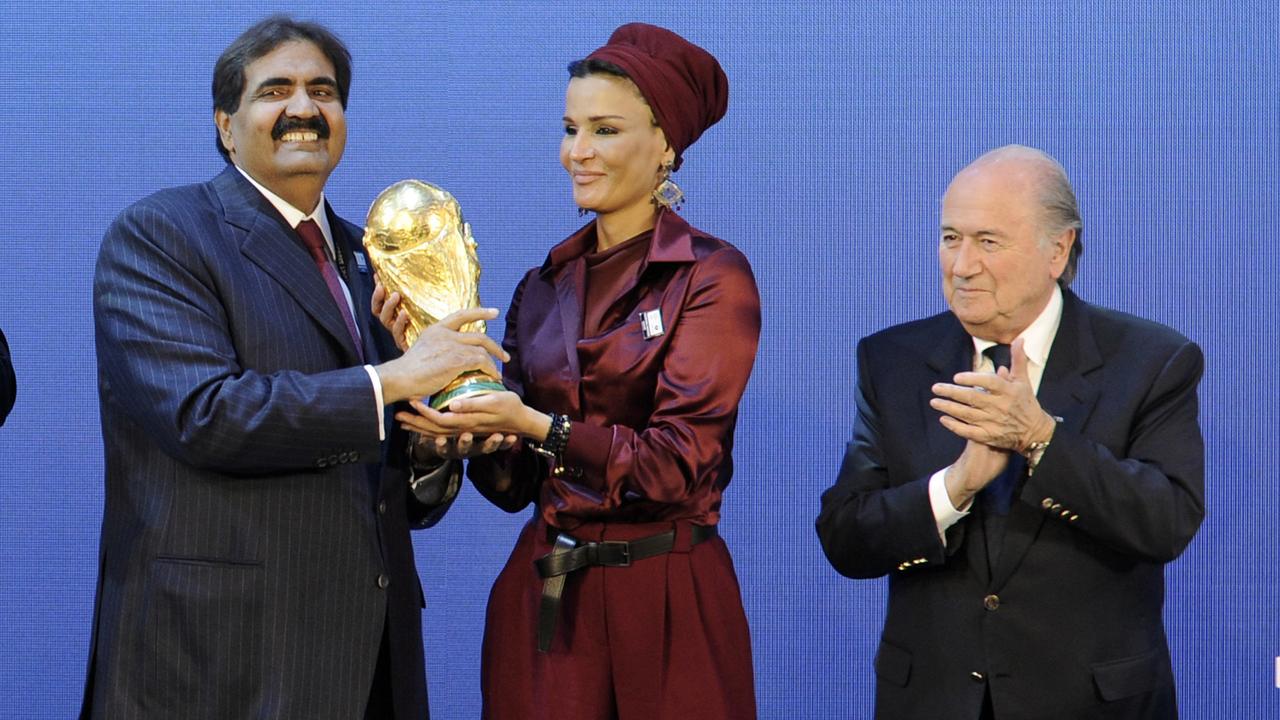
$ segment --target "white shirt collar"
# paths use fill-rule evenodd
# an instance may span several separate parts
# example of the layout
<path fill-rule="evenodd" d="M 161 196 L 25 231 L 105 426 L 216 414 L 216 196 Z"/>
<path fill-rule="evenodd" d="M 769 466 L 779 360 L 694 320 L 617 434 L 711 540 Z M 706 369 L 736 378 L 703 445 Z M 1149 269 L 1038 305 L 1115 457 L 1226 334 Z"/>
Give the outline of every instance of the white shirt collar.
<path fill-rule="evenodd" d="M 316 206 L 310 214 L 304 213 L 282 198 L 258 182 L 241 168 L 236 166 L 237 170 L 277 209 L 291 227 L 296 229 L 302 222 L 308 219 L 314 220 L 321 229 L 332 254 L 333 248 L 332 235 L 327 218 L 327 214 L 324 210 L 326 203 L 323 191 Z"/>
<path fill-rule="evenodd" d="M 1044 309 L 1037 317 L 1018 337 L 1024 339 L 1024 350 L 1027 354 L 1032 384 L 1037 390 L 1054 340 L 1060 324 L 1063 305 L 1063 298 L 1061 288 L 1055 284 L 1052 294 Z M 980 359 L 984 350 L 998 343 L 973 337 L 976 358 Z"/>

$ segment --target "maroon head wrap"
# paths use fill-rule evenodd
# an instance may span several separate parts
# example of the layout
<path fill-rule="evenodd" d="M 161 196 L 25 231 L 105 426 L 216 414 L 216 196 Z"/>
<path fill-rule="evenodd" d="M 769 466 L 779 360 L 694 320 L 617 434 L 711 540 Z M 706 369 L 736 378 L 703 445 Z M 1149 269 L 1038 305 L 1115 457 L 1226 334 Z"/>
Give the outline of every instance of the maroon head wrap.
<path fill-rule="evenodd" d="M 629 23 L 616 29 L 605 45 L 592 52 L 586 59 L 607 61 L 623 69 L 638 88 L 650 106 L 675 153 L 674 170 L 680 167 L 683 152 L 707 129 L 723 117 L 727 109 L 728 80 L 720 65 L 710 53 L 667 29 L 642 23 Z"/>

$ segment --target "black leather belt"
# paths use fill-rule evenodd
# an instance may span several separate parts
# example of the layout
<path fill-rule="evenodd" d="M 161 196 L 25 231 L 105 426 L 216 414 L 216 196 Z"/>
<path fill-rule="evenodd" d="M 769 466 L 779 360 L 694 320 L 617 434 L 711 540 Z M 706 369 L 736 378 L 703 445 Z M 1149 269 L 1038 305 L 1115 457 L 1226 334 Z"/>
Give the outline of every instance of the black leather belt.
<path fill-rule="evenodd" d="M 548 525 L 547 534 L 553 545 L 551 552 L 535 561 L 536 570 L 544 580 L 539 610 L 538 631 L 538 648 L 540 652 L 548 652 L 555 633 L 565 581 L 568 574 L 590 566 L 626 567 L 637 561 L 671 552 L 675 545 L 676 530 L 628 541 L 583 542 Z M 690 524 L 690 547 L 694 546 L 718 536 L 717 527 Z"/>

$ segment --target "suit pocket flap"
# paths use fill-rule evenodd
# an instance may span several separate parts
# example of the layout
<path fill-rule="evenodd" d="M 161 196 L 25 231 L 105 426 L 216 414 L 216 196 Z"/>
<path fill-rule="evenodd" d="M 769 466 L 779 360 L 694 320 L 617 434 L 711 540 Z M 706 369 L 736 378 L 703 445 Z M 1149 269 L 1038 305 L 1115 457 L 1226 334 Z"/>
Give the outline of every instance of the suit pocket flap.
<path fill-rule="evenodd" d="M 1102 699 L 1106 701 L 1112 701 L 1151 691 L 1168 683 L 1171 679 L 1170 663 L 1167 654 L 1158 648 L 1139 655 L 1092 665 L 1094 682 Z"/>
<path fill-rule="evenodd" d="M 875 658 L 874 667 L 878 678 L 888 683 L 904 688 L 909 680 L 912 661 L 911 653 L 907 651 L 882 640 Z"/>

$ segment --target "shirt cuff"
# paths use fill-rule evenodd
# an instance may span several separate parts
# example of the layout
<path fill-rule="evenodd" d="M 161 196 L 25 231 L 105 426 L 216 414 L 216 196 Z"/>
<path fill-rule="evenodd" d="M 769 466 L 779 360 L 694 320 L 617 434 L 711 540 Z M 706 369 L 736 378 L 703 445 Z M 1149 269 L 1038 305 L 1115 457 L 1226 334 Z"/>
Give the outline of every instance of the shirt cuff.
<path fill-rule="evenodd" d="M 379 436 L 380 441 L 386 441 L 385 420 L 383 394 L 383 390 L 379 376 L 373 366 L 367 364 L 363 366 L 370 378 L 373 387 L 375 399 L 375 411 L 378 422 Z"/>
<path fill-rule="evenodd" d="M 945 531 L 960 520 L 969 515 L 967 510 L 963 511 L 955 509 L 950 500 L 945 484 L 945 476 L 950 467 L 949 466 L 938 471 L 930 477 L 928 489 L 930 501 L 938 532 L 944 548 L 946 544 Z"/>

